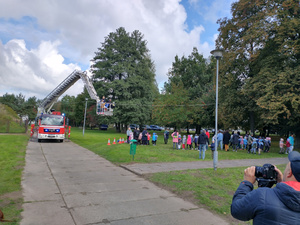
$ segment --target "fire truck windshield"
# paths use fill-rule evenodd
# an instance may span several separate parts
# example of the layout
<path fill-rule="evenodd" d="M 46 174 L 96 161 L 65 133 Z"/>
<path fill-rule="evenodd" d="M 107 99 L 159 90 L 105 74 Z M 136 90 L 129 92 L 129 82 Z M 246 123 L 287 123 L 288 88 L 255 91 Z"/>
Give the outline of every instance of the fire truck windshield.
<path fill-rule="evenodd" d="M 43 115 L 41 118 L 41 125 L 47 125 L 60 126 L 64 125 L 64 117 L 60 115 Z"/>

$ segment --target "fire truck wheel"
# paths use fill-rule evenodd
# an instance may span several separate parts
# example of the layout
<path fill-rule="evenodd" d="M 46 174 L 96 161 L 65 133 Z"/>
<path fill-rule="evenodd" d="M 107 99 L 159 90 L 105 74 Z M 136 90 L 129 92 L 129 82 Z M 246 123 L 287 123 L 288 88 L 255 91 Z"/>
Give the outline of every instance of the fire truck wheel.
<path fill-rule="evenodd" d="M 61 139 L 60 142 L 63 142 L 65 140 Z"/>

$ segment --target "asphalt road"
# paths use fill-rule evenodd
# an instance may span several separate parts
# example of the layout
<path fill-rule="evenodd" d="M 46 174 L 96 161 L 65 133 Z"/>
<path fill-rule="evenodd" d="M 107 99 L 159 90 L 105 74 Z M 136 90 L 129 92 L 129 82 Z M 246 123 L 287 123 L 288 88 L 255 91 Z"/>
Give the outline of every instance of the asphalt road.
<path fill-rule="evenodd" d="M 88 150 L 70 142 L 59 143 L 51 142 L 29 142 L 26 154 L 26 165 L 23 173 L 22 182 L 24 200 L 21 225 L 90 225 L 94 224 L 131 225 L 180 225 L 184 224 L 193 225 L 228 224 L 225 220 L 205 209 L 179 198 L 173 194 L 156 186 L 150 182 L 131 172 L 115 165 Z"/>

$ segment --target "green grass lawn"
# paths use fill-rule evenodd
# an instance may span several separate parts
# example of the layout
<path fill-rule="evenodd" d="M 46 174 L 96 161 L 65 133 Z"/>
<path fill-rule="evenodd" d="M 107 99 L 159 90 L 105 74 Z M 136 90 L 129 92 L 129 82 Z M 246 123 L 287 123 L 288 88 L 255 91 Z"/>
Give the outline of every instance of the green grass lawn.
<path fill-rule="evenodd" d="M 163 132 L 158 132 L 158 138 L 157 145 L 153 146 L 151 143 L 147 146 L 138 145 L 134 159 L 134 162 L 130 152 L 130 144 L 120 144 L 112 145 L 114 139 L 115 137 L 117 141 L 120 137 L 126 139 L 126 134 L 117 134 L 113 131 L 85 130 L 85 135 L 82 134 L 82 129 L 73 128 L 71 132 L 71 140 L 76 143 L 90 150 L 116 164 L 143 163 L 168 162 L 191 161 L 195 161 L 199 160 L 199 152 L 194 150 L 173 150 L 172 140 L 170 138 L 167 146 L 163 140 Z M 247 154 L 247 150 L 238 150 L 238 152 L 232 152 L 218 151 L 219 160 L 232 159 L 247 159 L 279 157 L 287 157 L 284 155 L 278 154 L 279 150 L 278 143 L 274 142 L 269 153 L 263 153 L 260 155 Z M 205 161 L 211 160 L 211 152 L 209 149 L 206 153 Z M 107 145 L 109 139 L 110 139 L 111 145 Z"/>
<path fill-rule="evenodd" d="M 1 172 L 0 181 L 0 208 L 4 213 L 6 220 L 20 221 L 20 215 L 22 210 L 21 206 L 23 201 L 21 187 L 21 181 L 22 171 L 24 166 L 25 156 L 25 152 L 28 141 L 28 136 L 24 135 L 0 135 L 0 147 L 1 151 L 0 164 L 0 174 Z M 18 224 L 18 222 L 13 223 L 8 224 Z"/>
<path fill-rule="evenodd" d="M 8 124 L 6 121 L 0 121 L 0 133 L 23 133 L 25 132 L 25 128 L 24 125 L 20 126 L 20 124 L 14 121 L 10 121 L 9 124 L 9 128 L 7 128 Z"/>
<path fill-rule="evenodd" d="M 232 224 L 242 224 L 242 222 L 234 219 L 231 215 L 230 210 L 231 201 L 235 191 L 243 179 L 243 172 L 246 167 L 238 167 L 236 168 L 219 168 L 216 172 L 212 169 L 203 169 L 193 170 L 177 171 L 157 173 L 145 176 L 151 181 L 163 188 L 169 190 L 179 196 L 198 205 L 206 208 L 213 212 L 215 212 L 228 220 Z M 276 165 L 283 172 L 286 165 Z M 255 188 L 257 188 L 257 183 L 254 184 Z M 251 222 L 245 223 L 250 225 Z"/>

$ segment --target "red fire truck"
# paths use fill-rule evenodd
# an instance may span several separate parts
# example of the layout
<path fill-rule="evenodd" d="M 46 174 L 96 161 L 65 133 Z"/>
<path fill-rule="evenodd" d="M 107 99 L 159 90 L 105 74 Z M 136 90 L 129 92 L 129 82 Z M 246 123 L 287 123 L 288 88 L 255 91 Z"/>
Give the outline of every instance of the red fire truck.
<path fill-rule="evenodd" d="M 65 116 L 59 112 L 52 112 L 52 114 L 44 114 L 42 113 L 38 118 L 37 123 L 38 127 L 37 134 L 38 142 L 41 142 L 42 139 L 55 139 L 61 141 L 59 142 L 63 142 L 65 138 L 65 128 L 66 130 L 65 124 L 66 126 L 65 120 Z"/>
<path fill-rule="evenodd" d="M 81 71 L 75 70 L 50 93 L 39 105 L 38 110 L 35 127 L 33 130 L 32 134 L 36 135 L 39 143 L 44 139 L 55 139 L 63 142 L 65 136 L 68 129 L 68 125 L 66 121 L 65 115 L 55 111 L 51 110 L 54 104 L 62 94 L 76 82 L 80 79 L 82 79 L 87 90 L 91 98 L 95 100 L 97 105 L 96 109 L 100 109 L 101 104 L 102 104 L 89 78 L 86 73 Z M 103 113 L 100 113 L 99 110 L 96 111 L 98 115 L 100 114 L 104 116 L 112 116 L 114 112 L 110 104 Z"/>

